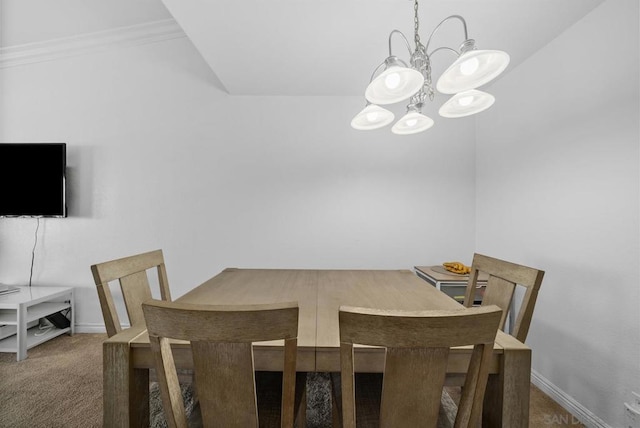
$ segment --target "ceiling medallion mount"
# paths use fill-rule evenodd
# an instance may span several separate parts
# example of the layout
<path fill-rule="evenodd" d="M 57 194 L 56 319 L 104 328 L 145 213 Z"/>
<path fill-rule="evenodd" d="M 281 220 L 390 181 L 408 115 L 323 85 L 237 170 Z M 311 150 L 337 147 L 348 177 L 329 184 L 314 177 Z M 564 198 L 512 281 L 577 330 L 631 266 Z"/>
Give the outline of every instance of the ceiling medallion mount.
<path fill-rule="evenodd" d="M 394 29 L 389 36 L 389 56 L 374 71 L 365 92 L 367 103 L 366 107 L 354 117 L 351 123 L 353 128 L 361 130 L 371 130 L 383 127 L 394 121 L 394 113 L 379 106 L 408 100 L 407 113 L 392 128 L 392 132 L 403 135 L 421 132 L 433 126 L 434 121 L 420 112 L 427 100 L 433 101 L 436 89 L 441 94 L 454 94 L 438 111 L 441 116 L 449 118 L 465 117 L 483 111 L 491 106 L 495 101 L 494 96 L 476 89 L 494 79 L 504 71 L 509 64 L 510 58 L 506 52 L 495 50 L 478 50 L 475 45 L 475 40 L 468 37 L 466 22 L 461 15 L 451 15 L 440 22 L 430 34 L 426 46 L 421 43 L 419 33 L 418 0 L 414 0 L 414 41 L 415 47 L 412 51 L 409 42 L 402 32 Z M 459 50 L 444 46 L 428 51 L 431 40 L 442 24 L 456 18 L 463 24 L 464 40 L 460 45 Z M 431 72 L 431 59 L 434 53 L 445 50 L 452 52 L 457 58 L 442 74 L 433 88 Z M 404 41 L 409 53 L 409 64 L 392 54 L 391 40 L 394 35 L 400 36 Z"/>

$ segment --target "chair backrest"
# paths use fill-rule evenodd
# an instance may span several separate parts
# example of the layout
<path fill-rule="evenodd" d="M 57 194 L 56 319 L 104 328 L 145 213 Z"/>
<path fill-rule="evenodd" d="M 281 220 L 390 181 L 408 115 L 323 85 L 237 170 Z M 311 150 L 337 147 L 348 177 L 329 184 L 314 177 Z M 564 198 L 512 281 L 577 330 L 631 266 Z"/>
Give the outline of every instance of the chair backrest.
<path fill-rule="evenodd" d="M 537 297 L 545 272 L 541 270 L 521 265 L 476 253 L 474 255 L 465 296 L 464 305 L 468 307 L 472 306 L 479 274 L 481 272 L 488 274 L 488 279 L 481 305 L 497 305 L 504 311 L 500 324 L 500 329 L 504 329 L 505 324 L 516 289 L 516 284 L 526 288 L 515 322 L 511 329 L 511 334 L 524 344 L 528 333 Z"/>
<path fill-rule="evenodd" d="M 195 377 L 204 426 L 244 427 L 258 427 L 258 419 L 252 342 L 284 339 L 284 352 L 281 427 L 293 427 L 294 416 L 298 320 L 298 302 L 252 305 L 204 305 L 152 300 L 142 304 L 159 383 L 166 419 L 170 427 L 186 427 L 187 422 L 169 339 L 176 339 L 191 341 Z"/>
<path fill-rule="evenodd" d="M 144 318 L 141 304 L 152 297 L 147 271 L 151 269 L 157 269 L 157 276 L 162 300 L 170 301 L 171 299 L 166 270 L 162 249 L 148 252 L 92 265 L 91 269 L 97 289 L 106 329 L 109 338 L 122 330 L 122 326 L 114 302 L 109 283 L 118 279 L 125 304 L 130 326 L 144 325 Z"/>
<path fill-rule="evenodd" d="M 496 305 L 450 311 L 402 311 L 347 307 L 340 307 L 339 320 L 341 348 L 341 365 L 343 424 L 344 428 L 356 428 L 353 352 L 353 344 L 359 344 L 386 347 L 386 352 L 380 412 L 380 427 L 418 426 L 435 428 L 437 424 L 450 347 L 469 345 L 474 346 L 455 422 L 455 427 L 479 426 L 481 420 L 482 404 L 501 311 Z"/>

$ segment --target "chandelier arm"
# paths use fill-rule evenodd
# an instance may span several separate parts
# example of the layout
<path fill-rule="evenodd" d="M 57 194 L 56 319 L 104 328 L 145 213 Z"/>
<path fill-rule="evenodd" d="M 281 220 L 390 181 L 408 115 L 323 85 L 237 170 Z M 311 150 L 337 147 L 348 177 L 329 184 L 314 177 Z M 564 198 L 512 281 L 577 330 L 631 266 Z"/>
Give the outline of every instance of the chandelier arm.
<path fill-rule="evenodd" d="M 464 31 L 464 41 L 468 40 L 468 35 L 466 22 L 462 16 L 458 15 L 452 15 L 442 20 L 434 29 L 431 33 L 428 39 L 425 50 L 427 50 L 432 38 L 442 25 L 449 20 L 454 18 L 459 19 L 462 23 Z"/>
<path fill-rule="evenodd" d="M 387 61 L 384 61 L 376 67 L 371 76 L 369 83 L 371 83 L 379 70 L 380 70 L 381 67 L 385 66 L 386 62 Z"/>
<path fill-rule="evenodd" d="M 412 51 L 409 43 L 407 38 L 406 37 L 401 31 L 397 30 L 394 30 L 390 33 L 388 41 L 389 51 L 389 56 L 392 56 L 392 51 L 391 40 L 394 33 L 396 33 L 400 35 L 405 42 L 410 57 L 412 55 Z"/>

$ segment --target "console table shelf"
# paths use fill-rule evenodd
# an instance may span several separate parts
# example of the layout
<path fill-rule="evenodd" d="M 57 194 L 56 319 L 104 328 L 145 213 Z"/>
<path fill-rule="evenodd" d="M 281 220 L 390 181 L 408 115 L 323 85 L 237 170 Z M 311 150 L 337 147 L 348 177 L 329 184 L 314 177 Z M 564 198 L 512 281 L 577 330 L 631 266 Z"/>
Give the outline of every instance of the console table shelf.
<path fill-rule="evenodd" d="M 67 309 L 70 307 L 70 303 L 62 302 L 45 302 L 27 308 L 27 314 L 26 321 L 28 322 L 42 318 L 53 313 Z M 0 324 L 13 325 L 17 325 L 18 323 L 15 310 L 0 309 Z"/>
<path fill-rule="evenodd" d="M 63 329 L 59 329 L 55 327 L 51 327 L 49 331 L 45 332 L 37 326 L 27 330 L 26 339 L 26 348 L 29 349 L 40 344 L 60 335 L 71 331 L 70 327 Z M 0 341 L 0 352 L 16 353 L 18 352 L 17 335 L 15 334 Z M 41 335 L 36 335 L 39 333 L 44 333 Z"/>
<path fill-rule="evenodd" d="M 27 355 L 27 350 L 44 342 L 65 333 L 74 334 L 74 293 L 72 287 L 49 287 L 37 286 L 27 287 L 19 287 L 20 291 L 0 296 L 0 325 L 6 325 L 5 329 L 13 329 L 15 333 L 0 340 L 0 352 L 7 352 L 16 353 L 18 361 L 25 359 Z M 29 328 L 28 324 L 61 311 L 69 310 L 71 315 L 70 326 L 62 329 L 53 326 L 47 330 L 41 329 L 37 326 Z"/>

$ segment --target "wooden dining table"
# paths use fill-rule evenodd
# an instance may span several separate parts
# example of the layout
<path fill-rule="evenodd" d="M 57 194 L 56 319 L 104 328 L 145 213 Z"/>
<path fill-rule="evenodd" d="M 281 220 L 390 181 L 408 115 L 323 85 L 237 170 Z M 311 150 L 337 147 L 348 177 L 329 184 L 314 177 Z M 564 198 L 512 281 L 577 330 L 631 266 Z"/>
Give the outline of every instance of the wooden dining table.
<path fill-rule="evenodd" d="M 228 268 L 175 300 L 188 303 L 221 304 L 254 304 L 298 301 L 299 309 L 297 372 L 340 372 L 340 352 L 338 312 L 341 305 L 389 309 L 416 310 L 446 309 L 465 310 L 459 303 L 419 278 L 411 270 L 322 270 L 300 269 L 248 269 Z M 106 340 L 103 345 L 103 427 L 149 426 L 149 370 L 154 364 L 145 327 L 131 327 Z M 531 349 L 508 334 L 498 331 L 483 409 L 483 427 L 528 427 L 531 360 Z M 283 362 L 283 341 L 254 342 L 255 370 L 281 371 Z M 355 370 L 359 372 L 383 372 L 385 353 L 384 348 L 361 346 L 354 350 Z M 472 347 L 458 347 L 451 350 L 448 367 L 448 383 L 458 385 L 466 372 Z M 175 341 L 172 346 L 177 368 L 192 369 L 192 358 L 188 342 Z"/>

